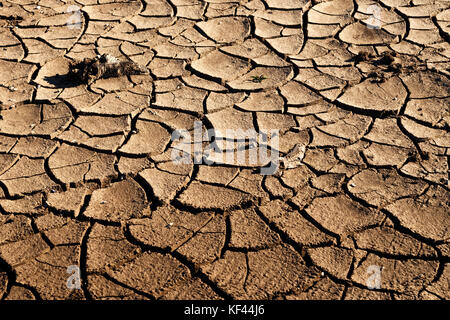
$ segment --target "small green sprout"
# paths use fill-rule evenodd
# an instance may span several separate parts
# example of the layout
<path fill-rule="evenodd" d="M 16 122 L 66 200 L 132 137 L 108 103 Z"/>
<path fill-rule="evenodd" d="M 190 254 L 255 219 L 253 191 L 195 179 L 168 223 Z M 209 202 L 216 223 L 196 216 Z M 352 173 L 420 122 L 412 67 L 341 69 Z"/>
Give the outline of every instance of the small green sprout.
<path fill-rule="evenodd" d="M 253 76 L 251 77 L 251 81 L 255 83 L 260 83 L 264 80 L 267 79 L 264 75 L 260 75 L 258 76 Z"/>

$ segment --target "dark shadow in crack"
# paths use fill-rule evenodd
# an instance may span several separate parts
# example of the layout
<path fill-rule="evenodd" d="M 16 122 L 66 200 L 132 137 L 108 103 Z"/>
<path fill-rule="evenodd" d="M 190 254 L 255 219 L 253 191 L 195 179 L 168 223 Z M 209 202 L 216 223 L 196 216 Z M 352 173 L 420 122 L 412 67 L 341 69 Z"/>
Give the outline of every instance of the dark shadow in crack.
<path fill-rule="evenodd" d="M 46 81 L 57 88 L 71 88 L 76 87 L 82 84 L 81 80 L 79 79 L 75 76 L 69 73 L 67 74 L 59 75 L 59 74 L 52 76 L 48 76 L 44 77 L 45 82 Z"/>

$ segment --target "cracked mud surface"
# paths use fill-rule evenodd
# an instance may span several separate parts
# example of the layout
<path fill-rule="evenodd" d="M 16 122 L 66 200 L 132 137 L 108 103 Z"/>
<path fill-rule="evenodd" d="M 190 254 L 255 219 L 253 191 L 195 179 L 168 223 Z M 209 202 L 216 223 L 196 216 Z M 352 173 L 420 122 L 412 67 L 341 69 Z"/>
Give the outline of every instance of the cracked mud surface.
<path fill-rule="evenodd" d="M 163 0 L 117 1 L 1 0 L 0 5 L 0 299 L 449 299 L 450 263 L 449 181 L 450 125 L 450 12 L 448 0 L 336 0 L 328 1 L 286 0 Z M 232 163 L 175 164 L 170 158 L 174 147 L 170 134 L 176 129 L 192 130 L 197 120 L 207 129 L 280 130 L 279 150 L 282 164 L 275 175 L 261 175 L 258 168 L 265 163 L 243 166 Z M 150 73 L 98 79 L 88 84 L 75 83 L 66 77 L 70 63 L 106 54 L 147 67 Z M 81 289 L 67 289 L 68 266 L 80 267 Z M 371 5 L 379 4 L 382 28 L 367 28 Z M 372 265 L 381 268 L 381 287 L 370 290 L 367 285 Z M 76 5 L 81 11 L 68 10 Z"/>

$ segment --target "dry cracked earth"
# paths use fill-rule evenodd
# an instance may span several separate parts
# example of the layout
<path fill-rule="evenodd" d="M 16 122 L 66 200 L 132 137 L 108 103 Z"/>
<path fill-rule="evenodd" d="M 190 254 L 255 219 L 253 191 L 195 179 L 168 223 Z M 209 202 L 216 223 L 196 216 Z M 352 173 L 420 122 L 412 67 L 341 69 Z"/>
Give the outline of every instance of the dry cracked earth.
<path fill-rule="evenodd" d="M 443 0 L 251 0 L 129 0 L 0 0 L 0 299 L 413 299 L 449 299 L 450 270 L 449 196 L 450 114 L 450 3 Z M 274 175 L 262 175 L 260 170 L 267 162 L 240 164 L 220 160 L 213 163 L 174 163 L 171 156 L 177 147 L 170 134 L 177 129 L 193 130 L 195 121 L 201 121 L 203 129 L 279 130 L 279 168 Z M 71 63 L 104 54 L 148 68 L 147 74 L 94 79 L 90 83 L 77 82 L 67 74 Z M 228 150 L 237 153 L 262 146 L 247 142 L 245 148 Z M 200 145 L 208 144 L 212 137 L 206 135 Z M 218 146 L 227 135 L 215 136 Z"/>

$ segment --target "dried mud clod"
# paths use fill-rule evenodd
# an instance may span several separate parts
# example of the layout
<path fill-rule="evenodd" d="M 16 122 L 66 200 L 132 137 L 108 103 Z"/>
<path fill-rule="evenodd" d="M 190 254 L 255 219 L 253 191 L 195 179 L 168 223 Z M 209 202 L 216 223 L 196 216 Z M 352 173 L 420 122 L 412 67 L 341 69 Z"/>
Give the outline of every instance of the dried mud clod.
<path fill-rule="evenodd" d="M 70 75 L 75 77 L 83 83 L 89 84 L 98 79 L 102 79 L 130 75 L 148 74 L 148 69 L 131 61 L 122 61 L 108 54 L 102 54 L 93 59 L 86 58 L 82 61 L 72 63 L 69 67 L 69 71 Z"/>

